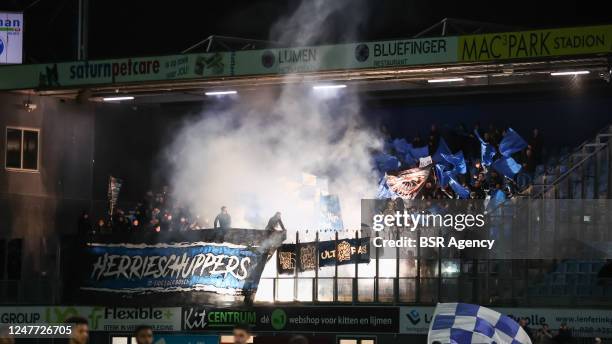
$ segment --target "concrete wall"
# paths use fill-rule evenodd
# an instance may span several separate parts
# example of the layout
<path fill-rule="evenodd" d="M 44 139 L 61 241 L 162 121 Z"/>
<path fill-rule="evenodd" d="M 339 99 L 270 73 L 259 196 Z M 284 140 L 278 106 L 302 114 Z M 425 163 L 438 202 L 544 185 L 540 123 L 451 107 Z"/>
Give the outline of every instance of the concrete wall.
<path fill-rule="evenodd" d="M 37 105 L 37 109 L 31 112 L 24 111 L 23 102 L 29 99 L 26 95 L 0 94 L 0 132 L 1 138 L 0 161 L 2 165 L 0 169 L 0 239 L 23 238 L 22 281 L 30 281 L 17 286 L 12 282 L 4 281 L 1 285 L 11 290 L 3 289 L 0 298 L 9 298 L 38 293 L 39 285 L 33 281 L 53 279 L 56 267 L 56 255 L 57 239 L 59 235 L 75 231 L 78 214 L 90 206 L 92 192 L 91 187 L 94 144 L 94 115 L 89 104 L 78 104 L 73 101 L 63 101 L 49 97 L 30 97 L 29 101 Z M 6 126 L 26 127 L 39 129 L 39 171 L 35 172 L 12 171 L 5 168 Z"/>

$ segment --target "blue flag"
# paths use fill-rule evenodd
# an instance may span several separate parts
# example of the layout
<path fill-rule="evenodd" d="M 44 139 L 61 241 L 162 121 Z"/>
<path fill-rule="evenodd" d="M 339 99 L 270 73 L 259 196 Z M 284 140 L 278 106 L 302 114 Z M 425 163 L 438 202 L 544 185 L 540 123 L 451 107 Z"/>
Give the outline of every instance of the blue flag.
<path fill-rule="evenodd" d="M 486 142 L 482 139 L 478 133 L 478 132 L 475 128 L 474 133 L 475 135 L 479 141 L 481 146 L 481 163 L 482 165 L 487 167 L 491 165 L 493 161 L 493 159 L 495 155 L 495 150 L 494 146 Z"/>
<path fill-rule="evenodd" d="M 374 156 L 374 160 L 378 170 L 382 172 L 386 172 L 396 170 L 399 168 L 400 164 L 399 160 L 394 156 L 384 153 L 379 153 Z"/>
<path fill-rule="evenodd" d="M 496 189 L 492 194 L 488 204 L 487 203 L 487 208 L 489 211 L 493 211 L 498 208 L 501 204 L 505 202 L 506 198 L 506 194 L 501 190 L 500 189 Z"/>
<path fill-rule="evenodd" d="M 435 167 L 435 171 L 438 181 L 439 185 L 443 188 L 447 186 L 448 184 L 448 180 L 449 176 L 448 172 L 451 172 L 449 171 L 445 171 L 445 166 L 441 164 L 436 164 Z"/>
<path fill-rule="evenodd" d="M 497 160 L 492 164 L 492 168 L 494 169 L 503 175 L 509 178 L 513 178 L 521 169 L 521 165 L 517 163 L 514 159 L 510 157 L 502 158 Z"/>
<path fill-rule="evenodd" d="M 449 148 L 444 139 L 445 138 L 440 138 L 436 151 L 432 157 L 433 162 L 437 164 L 442 163 L 446 162 L 445 161 L 442 156 L 442 154 L 451 154 L 451 152 Z"/>
<path fill-rule="evenodd" d="M 517 133 L 511 128 L 509 128 L 506 134 L 501 141 L 499 145 L 499 150 L 501 155 L 505 157 L 510 157 L 511 155 L 524 149 L 527 147 L 527 142 Z"/>
<path fill-rule="evenodd" d="M 401 155 L 405 155 L 406 154 L 412 149 L 412 145 L 405 140 L 406 139 L 400 138 L 402 139 L 394 139 L 393 142 L 393 146 L 396 152 L 401 153 Z"/>
<path fill-rule="evenodd" d="M 381 180 L 378 186 L 378 189 L 376 198 L 379 199 L 393 199 L 397 197 L 397 195 L 388 188 L 387 184 L 387 180 L 386 176 L 381 179 Z"/>
<path fill-rule="evenodd" d="M 428 156 L 429 154 L 428 146 L 424 146 L 422 147 L 411 147 L 410 151 L 409 149 L 409 153 L 414 159 L 418 160 L 420 158 Z"/>
<path fill-rule="evenodd" d="M 425 147 L 421 147 L 415 148 L 416 147 L 411 147 L 408 152 L 405 156 L 404 161 L 407 165 L 418 165 L 419 161 L 419 158 L 425 157 L 429 155 L 428 146 L 423 146 Z"/>
<path fill-rule="evenodd" d="M 463 153 L 464 152 L 460 151 L 459 152 L 453 155 L 454 154 L 446 154 L 442 153 L 441 155 L 443 159 L 451 165 L 453 166 L 453 167 L 452 171 L 457 174 L 464 174 L 467 172 L 467 168 Z"/>
<path fill-rule="evenodd" d="M 470 195 L 469 189 L 468 189 L 457 182 L 454 177 L 449 175 L 448 181 L 450 186 L 457 195 L 459 199 L 468 199 Z"/>

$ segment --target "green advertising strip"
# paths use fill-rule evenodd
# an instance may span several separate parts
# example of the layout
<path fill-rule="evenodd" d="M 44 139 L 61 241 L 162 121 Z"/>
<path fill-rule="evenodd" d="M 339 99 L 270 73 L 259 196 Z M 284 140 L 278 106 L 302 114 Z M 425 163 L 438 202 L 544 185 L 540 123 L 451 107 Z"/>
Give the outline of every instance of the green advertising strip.
<path fill-rule="evenodd" d="M 516 32 L 463 36 L 459 36 L 458 49 L 458 62 L 474 62 L 498 60 L 541 58 L 560 56 L 583 55 L 591 54 L 612 53 L 612 25 L 599 26 Z"/>
<path fill-rule="evenodd" d="M 69 62 L 46 64 L 0 66 L 0 90 L 33 89 L 50 89 L 162 81 L 200 79 L 235 76 L 279 75 L 339 70 L 371 69 L 421 65 L 539 58 L 608 53 L 612 53 L 612 25 L 586 27 L 476 35 L 383 41 L 294 48 L 284 48 L 231 52 L 192 54 L 137 58 Z"/>
<path fill-rule="evenodd" d="M 239 75 L 284 74 L 316 72 L 322 71 L 396 67 L 427 64 L 448 63 L 456 63 L 457 37 L 444 37 L 440 38 L 413 39 L 332 45 L 309 47 L 260 50 L 236 52 L 234 74 Z"/>
<path fill-rule="evenodd" d="M 0 90 L 23 89 L 50 89 L 66 87 L 117 84 L 125 84 L 142 82 L 199 79 L 215 77 L 262 75 L 272 75 L 367 68 L 376 68 L 415 65 L 431 63 L 451 63 L 456 61 L 457 37 L 346 44 L 297 48 L 291 48 L 200 54 L 191 54 L 155 57 L 71 62 L 48 64 L 26 65 L 0 67 Z"/>
<path fill-rule="evenodd" d="M 163 81 L 213 77 L 230 75 L 230 54 L 222 53 L 211 53 L 209 54 L 195 54 L 137 58 L 69 62 L 49 64 L 23 65 L 0 67 L 0 88 L 5 90 L 34 88 L 41 89 L 51 89 L 65 87 L 94 85 L 123 84 L 152 81 Z"/>

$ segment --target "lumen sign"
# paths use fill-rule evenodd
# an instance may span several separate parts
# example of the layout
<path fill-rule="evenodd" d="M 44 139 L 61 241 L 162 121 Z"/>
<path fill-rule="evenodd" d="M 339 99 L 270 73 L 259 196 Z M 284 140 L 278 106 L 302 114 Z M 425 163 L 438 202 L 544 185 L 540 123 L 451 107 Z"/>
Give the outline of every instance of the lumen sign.
<path fill-rule="evenodd" d="M 23 56 L 23 13 L 9 12 L 0 12 L 0 64 L 21 64 Z"/>

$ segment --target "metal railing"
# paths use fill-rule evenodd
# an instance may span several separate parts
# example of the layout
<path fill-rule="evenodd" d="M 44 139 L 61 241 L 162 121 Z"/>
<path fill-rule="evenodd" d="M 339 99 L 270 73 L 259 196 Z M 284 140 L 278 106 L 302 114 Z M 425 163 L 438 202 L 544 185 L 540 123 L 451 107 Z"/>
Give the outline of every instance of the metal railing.
<path fill-rule="evenodd" d="M 531 186 L 530 198 L 552 198 L 556 199 L 563 198 L 585 199 L 612 198 L 612 125 L 608 125 L 596 135 L 595 139 L 584 142 L 574 151 L 561 160 L 555 169 L 556 173 L 552 175 L 552 180 L 548 182 L 549 174 L 541 175 L 542 183 L 535 182 Z"/>

